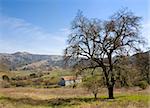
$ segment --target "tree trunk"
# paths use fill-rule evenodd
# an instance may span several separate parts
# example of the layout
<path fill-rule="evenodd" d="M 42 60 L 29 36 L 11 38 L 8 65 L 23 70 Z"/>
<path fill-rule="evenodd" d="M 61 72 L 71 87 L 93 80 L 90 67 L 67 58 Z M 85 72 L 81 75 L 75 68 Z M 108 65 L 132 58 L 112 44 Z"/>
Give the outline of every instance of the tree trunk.
<path fill-rule="evenodd" d="M 97 99 L 97 93 L 95 93 L 94 96 L 95 99 Z"/>
<path fill-rule="evenodd" d="M 150 83 L 150 76 L 149 71 L 146 75 L 147 81 L 149 85 Z"/>
<path fill-rule="evenodd" d="M 111 87 L 108 87 L 108 91 L 109 99 L 114 99 L 113 92 L 113 86 L 109 86 Z"/>

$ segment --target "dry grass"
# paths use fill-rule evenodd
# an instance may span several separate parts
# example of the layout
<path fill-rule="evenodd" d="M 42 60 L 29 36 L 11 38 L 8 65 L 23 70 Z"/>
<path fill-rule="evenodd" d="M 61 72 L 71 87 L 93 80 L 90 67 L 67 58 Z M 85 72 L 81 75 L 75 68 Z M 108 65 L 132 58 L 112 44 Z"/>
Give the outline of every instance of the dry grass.
<path fill-rule="evenodd" d="M 86 95 L 86 96 L 90 94 L 89 93 L 83 89 L 81 88 L 74 89 L 70 88 L 54 88 L 50 89 L 38 88 L 0 88 L 0 93 L 4 95 L 4 96 L 15 97 L 27 97 L 35 99 L 49 99 L 54 98 L 69 97 L 83 96 Z"/>
<path fill-rule="evenodd" d="M 99 98 L 96 100 L 94 100 L 92 94 L 89 93 L 82 88 L 78 88 L 74 89 L 70 88 L 57 88 L 47 89 L 25 88 L 0 88 L 0 108 L 148 108 L 148 104 L 150 96 L 149 93 L 149 89 L 145 90 L 139 90 L 138 88 L 120 89 L 116 89 L 115 92 L 115 97 L 117 97 L 113 100 L 109 100 L 105 97 L 107 97 L 107 93 L 106 89 L 103 89 L 99 95 Z"/>

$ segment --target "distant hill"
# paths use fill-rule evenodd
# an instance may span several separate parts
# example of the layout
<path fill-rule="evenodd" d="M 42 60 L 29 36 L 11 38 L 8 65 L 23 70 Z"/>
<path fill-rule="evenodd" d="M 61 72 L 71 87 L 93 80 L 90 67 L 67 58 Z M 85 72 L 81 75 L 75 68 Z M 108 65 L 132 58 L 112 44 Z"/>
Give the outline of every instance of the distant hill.
<path fill-rule="evenodd" d="M 9 70 L 40 70 L 40 69 L 44 70 L 48 70 L 54 68 L 58 68 L 56 67 L 61 68 L 63 65 L 63 57 L 59 55 L 45 55 L 35 54 L 31 54 L 27 52 L 17 52 L 12 54 L 4 53 L 0 53 L 0 64 L 5 64 Z"/>
<path fill-rule="evenodd" d="M 33 54 L 26 52 L 17 52 L 12 54 L 4 53 L 0 53 L 0 70 L 3 69 L 5 69 L 5 67 L 10 70 L 50 70 L 56 68 L 63 68 L 64 64 L 63 60 L 63 56 L 57 55 L 47 55 Z M 145 58 L 149 58 L 150 51 L 146 51 L 148 52 L 138 53 L 133 55 L 129 57 L 129 59 L 130 62 L 126 63 L 128 64 L 135 64 L 136 62 L 136 58 L 139 54 L 144 56 Z M 81 65 L 90 65 L 90 62 L 86 61 L 83 60 L 81 63 Z M 74 66 L 72 65 L 76 62 L 74 60 L 70 60 L 69 66 Z"/>

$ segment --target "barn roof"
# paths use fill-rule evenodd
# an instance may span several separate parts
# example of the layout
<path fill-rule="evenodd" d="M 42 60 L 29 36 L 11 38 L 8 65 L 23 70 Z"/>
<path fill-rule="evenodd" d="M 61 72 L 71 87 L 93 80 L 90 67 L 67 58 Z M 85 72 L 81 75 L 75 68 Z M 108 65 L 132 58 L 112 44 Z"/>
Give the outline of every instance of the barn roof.
<path fill-rule="evenodd" d="M 61 77 L 65 79 L 63 80 L 77 80 L 77 77 L 75 76 L 65 76 Z"/>

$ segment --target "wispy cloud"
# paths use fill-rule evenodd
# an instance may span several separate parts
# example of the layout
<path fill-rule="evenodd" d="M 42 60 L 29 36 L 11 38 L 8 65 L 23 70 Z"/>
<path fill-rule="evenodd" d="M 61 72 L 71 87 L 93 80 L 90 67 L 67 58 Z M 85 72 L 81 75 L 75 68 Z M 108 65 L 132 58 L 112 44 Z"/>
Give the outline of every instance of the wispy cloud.
<path fill-rule="evenodd" d="M 27 51 L 35 53 L 61 54 L 63 49 L 65 48 L 65 44 L 66 38 L 69 33 L 69 30 L 65 28 L 63 29 L 61 29 L 54 33 L 50 33 L 44 29 L 35 25 L 32 24 L 22 19 L 5 16 L 1 16 L 0 19 L 1 20 L 0 25 L 0 40 L 1 44 L 0 48 L 0 52 L 7 52 L 22 51 Z"/>
<path fill-rule="evenodd" d="M 38 26 L 32 24 L 22 19 L 12 17 L 4 16 L 0 16 L 0 52 L 8 52 L 23 51 L 27 51 L 33 53 L 53 54 L 62 54 L 64 49 L 66 45 L 66 41 L 68 34 L 69 36 L 70 30 L 67 28 L 61 28 L 56 32 L 51 33 L 46 30 L 45 29 Z M 142 34 L 147 40 L 150 47 L 150 21 L 147 21 L 143 26 Z"/>

